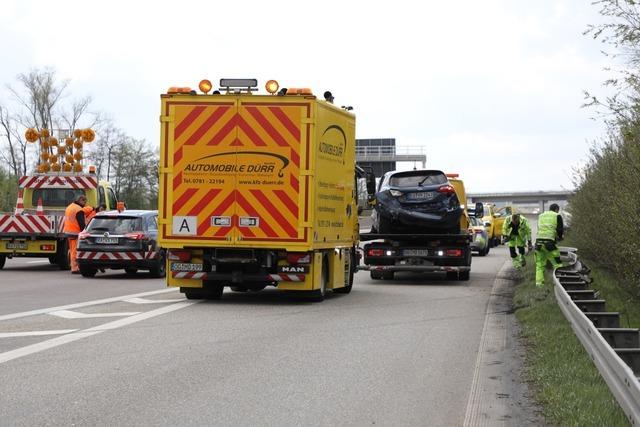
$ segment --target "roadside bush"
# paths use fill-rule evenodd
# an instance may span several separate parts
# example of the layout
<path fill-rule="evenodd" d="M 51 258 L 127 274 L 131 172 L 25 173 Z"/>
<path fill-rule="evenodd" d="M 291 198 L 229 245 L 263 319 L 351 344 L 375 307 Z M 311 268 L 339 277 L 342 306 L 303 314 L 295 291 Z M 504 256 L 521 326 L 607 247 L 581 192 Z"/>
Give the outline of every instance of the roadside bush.
<path fill-rule="evenodd" d="M 576 245 L 585 256 L 610 269 L 611 273 L 619 280 L 623 287 L 636 298 L 640 298 L 640 119 L 626 120 L 615 128 L 611 128 L 606 140 L 599 146 L 592 148 L 587 164 L 576 176 L 576 186 L 577 190 L 570 203 L 570 210 L 572 215 L 571 236 Z"/>

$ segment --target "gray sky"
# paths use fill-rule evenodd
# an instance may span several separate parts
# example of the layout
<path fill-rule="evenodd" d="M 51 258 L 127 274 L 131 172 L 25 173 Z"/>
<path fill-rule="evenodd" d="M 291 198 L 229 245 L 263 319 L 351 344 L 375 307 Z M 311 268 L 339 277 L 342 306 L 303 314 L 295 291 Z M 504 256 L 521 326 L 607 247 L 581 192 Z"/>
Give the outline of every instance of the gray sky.
<path fill-rule="evenodd" d="M 571 170 L 586 157 L 591 142 L 605 134 L 601 123 L 590 120 L 595 112 L 581 108 L 584 89 L 601 94 L 607 60 L 600 54 L 601 44 L 582 34 L 588 24 L 599 21 L 598 9 L 585 0 L 493 0 L 352 2 L 328 0 L 320 2 L 280 1 L 110 1 L 106 2 L 3 0 L 0 9 L 0 83 L 15 83 L 15 76 L 34 67 L 53 66 L 62 78 L 71 79 L 70 93 L 78 97 L 89 93 L 94 99 L 93 108 L 106 112 L 128 135 L 156 144 L 159 137 L 159 95 L 171 85 L 193 86 L 204 77 L 216 82 L 222 77 L 256 77 L 261 86 L 272 77 L 286 87 L 311 87 L 318 96 L 331 89 L 338 105 L 352 105 L 357 115 L 357 138 L 395 137 L 399 147 L 422 147 L 428 156 L 427 167 L 460 173 L 470 191 L 514 191 L 572 188 Z M 9 96 L 0 88 L 0 103 Z"/>

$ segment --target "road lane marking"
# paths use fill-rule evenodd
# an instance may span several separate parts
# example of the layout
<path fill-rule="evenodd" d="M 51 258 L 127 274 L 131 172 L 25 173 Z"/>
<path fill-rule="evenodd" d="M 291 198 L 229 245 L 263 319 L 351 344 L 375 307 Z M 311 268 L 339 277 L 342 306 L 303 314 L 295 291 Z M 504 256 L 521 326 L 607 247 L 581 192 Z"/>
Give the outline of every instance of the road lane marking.
<path fill-rule="evenodd" d="M 95 327 L 54 338 L 35 344 L 5 352 L 0 354 L 0 364 L 19 358 L 44 351 L 59 346 L 83 339 L 106 331 L 111 330 L 174 311 L 182 309 L 201 301 L 184 301 L 147 312 L 142 313 L 127 318 L 114 321 Z"/>
<path fill-rule="evenodd" d="M 128 303 L 139 304 L 150 304 L 171 303 L 180 302 L 184 301 L 184 298 L 178 299 L 153 300 L 141 298 L 135 297 L 137 298 L 132 298 L 124 300 L 123 301 Z"/>
<path fill-rule="evenodd" d="M 26 262 L 28 264 L 45 263 L 49 263 L 49 261 L 47 260 L 35 260 Z"/>
<path fill-rule="evenodd" d="M 78 329 L 68 329 L 64 330 L 48 330 L 38 331 L 16 332 L 0 333 L 0 338 L 5 338 L 26 337 L 36 336 L 55 335 L 61 335 L 73 332 L 78 331 Z"/>
<path fill-rule="evenodd" d="M 139 312 L 124 312 L 102 313 L 84 313 L 66 310 L 56 311 L 47 313 L 47 314 L 67 319 L 82 319 L 91 318 L 114 317 L 119 317 L 132 316 L 141 313 Z"/>
<path fill-rule="evenodd" d="M 165 293 L 178 291 L 178 288 L 169 288 L 160 290 L 120 296 L 103 299 L 71 304 L 67 305 L 33 310 L 24 312 L 21 312 L 4 315 L 0 315 L 0 321 L 7 320 L 48 313 L 54 311 L 64 310 L 96 305 L 105 304 L 113 302 L 117 302 L 132 298 L 154 295 Z"/>

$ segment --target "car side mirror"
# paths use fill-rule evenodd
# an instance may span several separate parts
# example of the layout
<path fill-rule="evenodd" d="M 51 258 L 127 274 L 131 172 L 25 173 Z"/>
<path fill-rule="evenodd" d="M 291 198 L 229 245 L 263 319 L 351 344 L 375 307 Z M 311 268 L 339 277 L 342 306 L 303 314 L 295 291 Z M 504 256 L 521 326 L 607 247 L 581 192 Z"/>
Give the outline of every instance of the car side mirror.
<path fill-rule="evenodd" d="M 482 203 L 479 202 L 475 204 L 475 217 L 478 218 L 482 218 L 484 215 L 484 207 Z"/>

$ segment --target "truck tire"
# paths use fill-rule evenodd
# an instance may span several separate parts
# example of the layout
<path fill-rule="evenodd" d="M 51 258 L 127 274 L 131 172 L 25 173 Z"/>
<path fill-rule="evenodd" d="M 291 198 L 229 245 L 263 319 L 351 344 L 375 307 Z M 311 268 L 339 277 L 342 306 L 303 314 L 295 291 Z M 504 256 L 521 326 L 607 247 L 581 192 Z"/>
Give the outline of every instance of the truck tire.
<path fill-rule="evenodd" d="M 80 266 L 80 272 L 83 277 L 85 277 L 90 278 L 95 276 L 97 272 L 97 269 L 95 268 L 84 266 Z"/>
<path fill-rule="evenodd" d="M 320 288 L 311 292 L 309 299 L 314 302 L 322 302 L 325 298 L 328 280 L 329 275 L 328 268 L 328 261 L 326 257 L 323 257 L 322 260 L 321 273 L 320 284 Z"/>
<path fill-rule="evenodd" d="M 0 270 L 4 268 L 6 261 L 6 256 L 4 255 L 0 255 Z"/>
<path fill-rule="evenodd" d="M 56 260 L 60 270 L 70 270 L 70 257 L 69 252 L 68 243 L 67 239 L 63 239 L 58 241 L 58 245 L 56 255 Z"/>
<path fill-rule="evenodd" d="M 470 271 L 463 271 L 458 273 L 458 280 L 463 281 L 468 281 L 470 278 Z"/>
<path fill-rule="evenodd" d="M 356 267 L 356 262 L 355 249 L 352 248 L 349 254 L 350 260 L 348 276 L 347 274 L 346 277 L 347 282 L 345 286 L 341 288 L 334 289 L 334 293 L 346 294 L 350 293 L 352 289 L 354 278 L 355 271 Z"/>
<path fill-rule="evenodd" d="M 187 299 L 192 300 L 196 300 L 203 299 L 204 297 L 204 293 L 202 289 L 200 288 L 180 288 L 180 291 L 184 294 Z"/>
<path fill-rule="evenodd" d="M 458 278 L 458 272 L 454 271 L 447 271 L 446 274 L 446 279 L 449 280 L 457 280 Z"/>
<path fill-rule="evenodd" d="M 393 271 L 386 271 L 382 273 L 382 279 L 385 280 L 394 280 L 395 274 L 395 272 Z"/>

